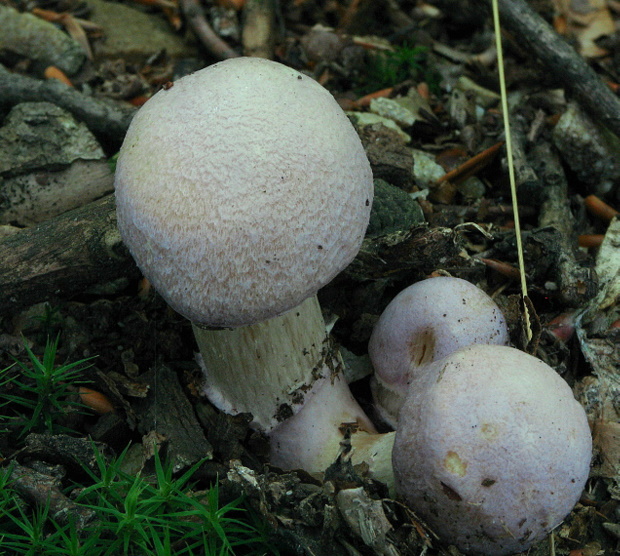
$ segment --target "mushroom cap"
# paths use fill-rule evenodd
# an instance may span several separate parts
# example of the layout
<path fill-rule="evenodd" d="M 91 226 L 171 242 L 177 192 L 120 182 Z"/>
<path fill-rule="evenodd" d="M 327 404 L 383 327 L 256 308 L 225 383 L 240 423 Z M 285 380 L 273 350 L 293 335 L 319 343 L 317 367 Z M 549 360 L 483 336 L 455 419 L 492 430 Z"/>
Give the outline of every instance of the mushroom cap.
<path fill-rule="evenodd" d="M 223 61 L 176 81 L 173 86 L 154 95 L 134 116 L 119 155 L 115 180 L 118 221 L 121 235 L 143 273 L 174 309 L 195 323 L 217 327 L 251 324 L 282 314 L 310 296 L 348 265 L 359 250 L 369 218 L 373 192 L 372 171 L 357 133 L 330 93 L 309 77 L 279 63 L 263 59 L 242 57 Z"/>
<path fill-rule="evenodd" d="M 381 419 L 396 428 L 397 415 L 409 388 L 409 384 L 420 368 L 462 347 L 474 344 L 489 344 L 506 345 L 510 339 L 504 316 L 494 300 L 482 290 L 470 282 L 459 278 L 441 276 L 419 281 L 400 292 L 387 306 L 375 326 L 369 342 L 368 350 L 375 372 L 372 385 L 375 402 Z"/>
<path fill-rule="evenodd" d="M 520 552 L 546 536 L 570 511 L 578 500 L 588 476 L 592 447 L 591 435 L 584 409 L 575 399 L 569 386 L 552 368 L 536 358 L 514 348 L 504 346 L 474 345 L 459 350 L 447 357 L 430 365 L 416 378 L 401 410 L 393 453 L 393 462 L 397 492 L 444 542 L 454 544 L 465 553 L 500 555 Z"/>

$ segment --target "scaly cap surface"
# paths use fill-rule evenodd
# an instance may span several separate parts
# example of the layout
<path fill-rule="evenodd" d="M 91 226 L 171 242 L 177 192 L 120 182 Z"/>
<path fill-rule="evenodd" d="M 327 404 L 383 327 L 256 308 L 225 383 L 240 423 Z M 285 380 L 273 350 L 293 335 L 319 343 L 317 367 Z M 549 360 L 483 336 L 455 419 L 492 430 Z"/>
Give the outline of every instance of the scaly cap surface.
<path fill-rule="evenodd" d="M 325 285 L 351 261 L 358 252 L 368 223 L 373 193 L 372 174 L 358 135 L 330 93 L 309 77 L 279 63 L 257 58 L 235 58 L 216 64 L 181 79 L 155 95 L 139 110 L 129 129 L 118 160 L 115 184 L 119 226 L 123 239 L 146 277 L 174 309 L 194 322 L 214 326 L 237 326 L 258 322 L 286 312 Z"/>

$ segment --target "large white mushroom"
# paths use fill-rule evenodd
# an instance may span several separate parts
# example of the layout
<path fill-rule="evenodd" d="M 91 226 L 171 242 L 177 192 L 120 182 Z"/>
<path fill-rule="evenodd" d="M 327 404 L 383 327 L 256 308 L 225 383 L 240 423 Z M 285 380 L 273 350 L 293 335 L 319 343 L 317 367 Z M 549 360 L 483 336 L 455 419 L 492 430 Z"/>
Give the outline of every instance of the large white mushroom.
<path fill-rule="evenodd" d="M 560 523 L 578 501 L 589 473 L 592 445 L 586 412 L 575 399 L 569 385 L 548 365 L 532 356 L 508 346 L 471 345 L 431 364 L 415 376 L 400 415 L 393 453 L 393 463 L 397 492 L 445 543 L 455 544 L 462 552 L 495 556 L 523 551 L 544 537 Z"/>
<path fill-rule="evenodd" d="M 297 415 L 308 402 L 319 395 L 334 398 L 339 410 L 331 422 L 355 422 L 363 437 L 375 429 L 344 384 L 341 358 L 331 346 L 315 293 L 346 267 L 357 254 L 367 227 L 373 195 L 372 172 L 357 133 L 330 93 L 309 77 L 281 64 L 259 58 L 237 58 L 218 63 L 181 79 L 155 95 L 139 110 L 129 129 L 118 160 L 115 185 L 119 228 L 123 239 L 144 274 L 167 302 L 192 322 L 206 372 L 206 394 L 215 405 L 229 413 L 251 412 L 255 428 L 271 435 L 274 463 L 317 471 L 336 457 L 342 435 L 337 426 L 329 427 L 318 444 L 313 444 L 316 435 L 278 434 L 279 425 Z M 297 417 L 302 430 L 314 425 Z M 366 458 L 361 448 L 356 457 Z"/>

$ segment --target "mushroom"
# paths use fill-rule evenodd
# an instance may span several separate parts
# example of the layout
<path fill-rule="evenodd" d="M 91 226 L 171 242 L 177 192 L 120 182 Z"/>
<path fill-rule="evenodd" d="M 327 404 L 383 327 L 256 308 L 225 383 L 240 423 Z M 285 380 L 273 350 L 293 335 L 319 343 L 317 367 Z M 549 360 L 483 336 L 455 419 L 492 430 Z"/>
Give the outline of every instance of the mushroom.
<path fill-rule="evenodd" d="M 509 336 L 505 319 L 496 303 L 483 291 L 466 280 L 454 277 L 440 276 L 420 281 L 404 289 L 389 303 L 376 324 L 370 339 L 368 349 L 375 372 L 371 385 L 377 412 L 383 421 L 396 429 L 398 412 L 402 405 L 412 379 L 423 367 L 436 360 L 444 357 L 461 347 L 473 344 L 508 344 Z"/>
<path fill-rule="evenodd" d="M 324 462 L 337 456 L 342 434 L 335 425 L 317 446 L 313 436 L 278 434 L 279 425 L 298 414 L 309 400 L 320 406 L 319 396 L 331 399 L 339 411 L 332 422 L 354 422 L 362 438 L 376 430 L 350 393 L 342 375 L 342 360 L 329 341 L 316 293 L 350 263 L 359 250 L 368 223 L 373 193 L 372 172 L 357 133 L 331 94 L 310 77 L 281 64 L 263 59 L 242 57 L 221 62 L 183 78 L 153 96 L 134 117 L 119 155 L 115 180 L 118 222 L 122 237 L 141 270 L 172 308 L 192 322 L 206 376 L 206 394 L 217 407 L 230 414 L 251 413 L 253 427 L 272 436 L 273 463 L 294 467 L 302 464 L 310 471 L 322 471 Z M 319 460 L 296 454 L 315 452 Z"/>
<path fill-rule="evenodd" d="M 521 552 L 543 538 L 564 519 L 578 501 L 589 473 L 592 443 L 585 411 L 575 399 L 569 386 L 553 369 L 535 357 L 508 346 L 472 345 L 458 350 L 446 357 L 427 366 L 422 373 L 417 374 L 400 413 L 393 453 L 393 463 L 397 492 L 443 541 L 453 544 L 466 553 L 493 555 Z"/>

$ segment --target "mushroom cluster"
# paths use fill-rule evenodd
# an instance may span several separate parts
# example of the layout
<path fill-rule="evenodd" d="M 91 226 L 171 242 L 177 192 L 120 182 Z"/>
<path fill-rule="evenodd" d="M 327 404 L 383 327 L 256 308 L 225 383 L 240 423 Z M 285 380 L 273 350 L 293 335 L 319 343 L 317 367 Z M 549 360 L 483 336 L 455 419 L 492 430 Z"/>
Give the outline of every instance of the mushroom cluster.
<path fill-rule="evenodd" d="M 435 277 L 416 283 L 395 296 L 377 322 L 368 347 L 374 367 L 373 392 L 379 415 L 396 429 L 392 460 L 396 492 L 445 542 L 455 544 L 462 552 L 495 556 L 519 552 L 543 538 L 566 517 L 578 500 L 589 474 L 592 442 L 585 411 L 575 399 L 569 386 L 548 364 L 507 345 L 509 339 L 505 319 L 492 299 L 473 285 L 459 278 Z"/>
<path fill-rule="evenodd" d="M 502 554 L 528 546 L 557 524 L 574 504 L 588 474 L 590 437 L 584 413 L 561 378 L 541 362 L 506 346 L 508 336 L 502 314 L 489 297 L 463 279 L 435 278 L 417 284 L 397 297 L 380 319 L 369 347 L 377 372 L 373 388 L 383 418 L 398 430 L 381 435 L 351 394 L 342 373 L 343 363 L 327 334 L 316 292 L 350 263 L 359 250 L 368 223 L 373 194 L 372 173 L 358 135 L 332 96 L 311 78 L 281 64 L 257 58 L 233 58 L 185 77 L 150 98 L 133 119 L 119 156 L 115 181 L 118 223 L 122 237 L 141 270 L 171 307 L 192 322 L 205 375 L 205 393 L 212 403 L 229 414 L 252 413 L 252 425 L 270 437 L 272 463 L 283 467 L 322 471 L 338 456 L 344 422 L 350 425 L 353 462 L 368 462 L 372 476 L 392 486 L 395 474 L 398 493 L 446 539 L 473 553 Z"/>

